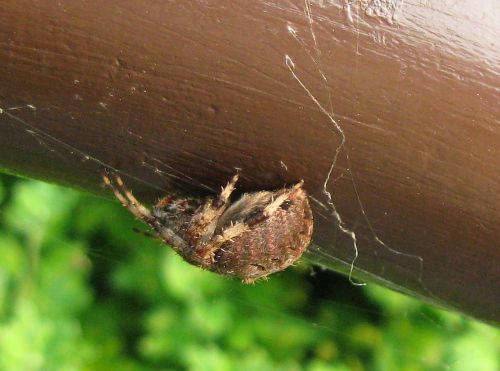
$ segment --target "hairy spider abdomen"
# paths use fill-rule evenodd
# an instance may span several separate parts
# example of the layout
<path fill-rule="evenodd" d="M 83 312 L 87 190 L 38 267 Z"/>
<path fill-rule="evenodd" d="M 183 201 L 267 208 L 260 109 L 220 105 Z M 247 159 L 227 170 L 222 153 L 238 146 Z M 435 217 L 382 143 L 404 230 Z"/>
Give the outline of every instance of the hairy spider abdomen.
<path fill-rule="evenodd" d="M 293 189 L 283 203 L 269 216 L 261 220 L 255 220 L 251 228 L 233 240 L 225 242 L 215 253 L 213 263 L 207 268 L 220 274 L 238 277 L 249 283 L 278 271 L 284 270 L 298 260 L 310 243 L 313 229 L 313 219 L 306 191 L 300 186 Z M 268 194 L 276 196 L 290 189 Z M 252 194 L 247 194 L 246 197 L 252 197 Z"/>

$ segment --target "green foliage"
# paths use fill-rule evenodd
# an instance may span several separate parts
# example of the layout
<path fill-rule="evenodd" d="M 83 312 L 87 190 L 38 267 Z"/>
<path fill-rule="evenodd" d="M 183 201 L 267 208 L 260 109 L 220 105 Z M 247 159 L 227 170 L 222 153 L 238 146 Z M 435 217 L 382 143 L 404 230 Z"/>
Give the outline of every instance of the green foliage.
<path fill-rule="evenodd" d="M 498 370 L 499 335 L 497 330 L 463 317 L 430 307 L 414 299 L 397 294 L 371 284 L 363 289 L 350 286 L 344 278 L 323 271 L 310 276 L 310 268 L 302 266 L 249 286 L 202 271 L 185 263 L 168 248 L 133 231 L 134 227 L 143 228 L 118 204 L 46 184 L 2 176 L 0 187 L 0 370 L 312 370 Z"/>

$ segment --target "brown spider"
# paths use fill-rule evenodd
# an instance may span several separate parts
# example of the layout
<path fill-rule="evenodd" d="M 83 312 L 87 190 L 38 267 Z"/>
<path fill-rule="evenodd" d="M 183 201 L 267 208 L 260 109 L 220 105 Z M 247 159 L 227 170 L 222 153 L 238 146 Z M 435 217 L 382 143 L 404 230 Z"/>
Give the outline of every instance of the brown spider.
<path fill-rule="evenodd" d="M 291 187 L 271 192 L 265 191 L 244 194 L 240 199 L 233 203 L 228 200 L 240 175 L 234 175 L 229 183 L 215 199 L 209 198 L 203 203 L 195 199 L 184 199 L 166 195 L 150 210 L 141 204 L 132 194 L 118 175 L 114 175 L 114 182 L 104 173 L 103 180 L 119 200 L 134 215 L 152 228 L 161 240 L 170 246 L 188 262 L 199 267 L 224 275 L 239 277 L 247 284 L 275 272 L 283 270 L 298 260 L 310 243 L 313 227 L 312 213 L 308 201 L 307 193 L 302 187 L 302 181 Z"/>

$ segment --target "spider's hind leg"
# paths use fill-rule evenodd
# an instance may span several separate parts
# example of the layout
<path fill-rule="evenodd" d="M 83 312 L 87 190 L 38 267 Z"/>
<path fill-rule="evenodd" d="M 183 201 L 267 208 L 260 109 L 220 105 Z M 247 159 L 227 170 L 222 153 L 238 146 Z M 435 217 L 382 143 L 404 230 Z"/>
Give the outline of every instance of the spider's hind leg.
<path fill-rule="evenodd" d="M 277 192 L 278 195 L 264 208 L 257 213 L 250 215 L 246 220 L 245 218 L 245 223 L 251 226 L 255 225 L 267 219 L 273 215 L 279 208 L 283 208 L 285 202 L 291 198 L 297 190 L 301 188 L 303 184 L 303 180 L 298 183 L 290 188 Z"/>
<path fill-rule="evenodd" d="M 220 217 L 228 207 L 230 196 L 235 189 L 235 185 L 240 175 L 237 173 L 232 178 L 228 184 L 224 187 L 219 195 L 215 199 L 207 201 L 202 207 L 202 208 L 193 219 L 190 226 L 190 230 L 205 231 L 204 235 L 209 235 L 213 234 L 213 228 L 207 230 L 207 227 L 211 225 L 214 227 Z"/>
<path fill-rule="evenodd" d="M 303 186 L 303 181 L 301 181 L 280 195 L 263 210 L 263 214 L 267 217 L 268 217 L 281 207 L 284 202 L 289 199 L 291 195 L 295 193 L 299 189 Z"/>

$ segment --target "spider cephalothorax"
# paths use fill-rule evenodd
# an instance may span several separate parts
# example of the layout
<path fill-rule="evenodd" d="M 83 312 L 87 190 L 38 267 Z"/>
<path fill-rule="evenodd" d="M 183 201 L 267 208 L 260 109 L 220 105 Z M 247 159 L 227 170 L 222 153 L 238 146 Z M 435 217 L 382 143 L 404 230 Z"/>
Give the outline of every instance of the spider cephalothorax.
<path fill-rule="evenodd" d="M 238 277 L 247 283 L 284 269 L 298 260 L 310 243 L 313 226 L 312 213 L 309 205 L 306 191 L 302 188 L 303 182 L 299 182 L 295 186 L 274 191 L 264 191 L 245 194 L 232 204 L 229 199 L 239 177 L 237 173 L 216 198 L 209 198 L 203 203 L 195 199 L 184 199 L 171 196 L 164 197 L 150 210 L 141 204 L 127 188 L 120 177 L 115 174 L 113 182 L 107 175 L 103 175 L 104 183 L 110 187 L 120 202 L 138 218 L 150 226 L 163 241 L 171 246 L 189 263 L 220 274 Z"/>

